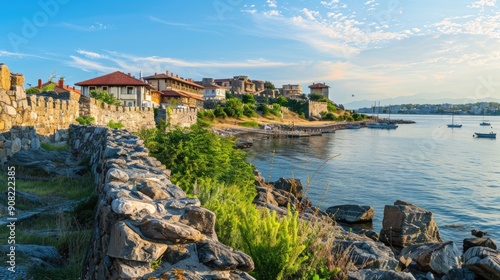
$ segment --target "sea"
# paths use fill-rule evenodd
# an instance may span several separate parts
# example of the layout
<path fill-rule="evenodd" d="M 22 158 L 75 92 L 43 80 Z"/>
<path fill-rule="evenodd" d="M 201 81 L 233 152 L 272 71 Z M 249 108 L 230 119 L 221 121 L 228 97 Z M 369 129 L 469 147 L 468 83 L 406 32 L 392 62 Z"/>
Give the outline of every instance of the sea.
<path fill-rule="evenodd" d="M 473 228 L 489 232 L 487 236 L 500 245 L 500 139 L 474 138 L 474 132 L 500 132 L 500 116 L 486 116 L 486 120 L 491 123 L 491 127 L 478 125 L 483 121 L 483 116 L 454 116 L 454 123 L 464 125 L 460 128 L 447 128 L 451 121 L 451 115 L 390 115 L 391 119 L 414 120 L 415 124 L 400 124 L 396 130 L 383 130 L 366 128 L 338 130 L 334 133 L 311 137 L 272 139 L 255 141 L 249 151 L 249 162 L 256 166 L 267 181 L 275 181 L 282 177 L 300 179 L 306 191 L 306 195 L 314 204 L 324 210 L 331 206 L 347 204 L 371 205 L 375 211 L 373 223 L 365 226 L 379 233 L 382 225 L 383 213 L 385 205 L 393 205 L 396 200 L 406 201 L 432 212 L 444 241 L 454 241 L 460 249 L 464 238 L 472 237 L 470 232 Z"/>

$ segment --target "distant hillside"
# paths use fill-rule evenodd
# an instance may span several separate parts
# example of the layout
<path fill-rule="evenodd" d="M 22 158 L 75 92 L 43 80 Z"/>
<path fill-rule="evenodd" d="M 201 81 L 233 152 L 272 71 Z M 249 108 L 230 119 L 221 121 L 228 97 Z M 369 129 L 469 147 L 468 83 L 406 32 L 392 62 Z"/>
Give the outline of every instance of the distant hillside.
<path fill-rule="evenodd" d="M 343 104 L 346 109 L 355 110 L 360 108 L 371 107 L 375 105 L 376 101 L 378 106 L 380 101 L 380 106 L 396 105 L 407 104 L 441 104 L 445 103 L 454 104 L 461 104 L 481 102 L 496 102 L 500 103 L 500 99 L 496 98 L 470 99 L 459 98 L 455 99 L 451 98 L 435 98 L 437 99 L 429 98 L 423 98 L 416 96 L 407 96 L 403 97 L 399 97 L 386 99 L 376 100 L 363 100 L 351 102 Z"/>

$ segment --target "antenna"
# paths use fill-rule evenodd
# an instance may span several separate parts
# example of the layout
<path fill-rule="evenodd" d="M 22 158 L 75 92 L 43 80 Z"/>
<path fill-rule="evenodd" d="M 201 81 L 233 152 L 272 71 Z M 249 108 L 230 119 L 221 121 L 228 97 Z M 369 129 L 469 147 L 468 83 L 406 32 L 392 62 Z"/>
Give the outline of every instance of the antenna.
<path fill-rule="evenodd" d="M 54 71 L 50 76 L 49 74 L 48 81 L 52 82 L 51 81 L 56 77 L 56 70 L 54 70 Z"/>

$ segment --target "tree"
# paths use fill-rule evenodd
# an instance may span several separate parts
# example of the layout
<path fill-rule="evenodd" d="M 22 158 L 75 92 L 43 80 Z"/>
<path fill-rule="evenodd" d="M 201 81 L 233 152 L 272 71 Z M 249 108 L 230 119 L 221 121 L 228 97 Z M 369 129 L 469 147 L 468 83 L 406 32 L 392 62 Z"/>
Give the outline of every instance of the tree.
<path fill-rule="evenodd" d="M 278 103 L 280 106 L 285 107 L 288 105 L 288 101 L 287 98 L 283 97 L 285 96 L 280 95 L 277 99 L 275 103 Z"/>
<path fill-rule="evenodd" d="M 273 83 L 269 81 L 265 81 L 264 84 L 264 88 L 267 89 L 275 89 L 275 87 Z"/>
<path fill-rule="evenodd" d="M 242 100 L 244 104 L 255 104 L 255 100 L 254 95 L 250 94 L 245 94 L 242 96 Z"/>
<path fill-rule="evenodd" d="M 106 91 L 100 91 L 92 90 L 90 93 L 90 97 L 100 100 L 105 103 L 108 104 L 117 106 L 121 106 L 122 105 L 120 101 Z"/>

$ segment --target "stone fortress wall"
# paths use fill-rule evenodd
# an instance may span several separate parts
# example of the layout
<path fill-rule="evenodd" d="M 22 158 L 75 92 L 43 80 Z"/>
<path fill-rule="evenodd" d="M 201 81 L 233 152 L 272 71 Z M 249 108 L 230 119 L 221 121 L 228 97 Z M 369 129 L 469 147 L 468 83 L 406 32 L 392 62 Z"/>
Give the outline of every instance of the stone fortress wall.
<path fill-rule="evenodd" d="M 308 109 L 307 112 L 306 117 L 310 119 L 313 118 L 317 118 L 321 119 L 321 117 L 320 113 L 322 112 L 326 112 L 328 111 L 326 102 L 323 102 L 309 101 Z"/>
<path fill-rule="evenodd" d="M 143 145 L 143 141 L 125 130 L 112 130 L 100 127 L 71 125 L 70 130 L 70 146 L 72 150 L 89 159 L 92 172 L 96 181 L 96 190 L 99 196 L 92 238 L 84 265 L 81 279 L 151 279 L 213 279 L 253 279 L 247 272 L 254 268 L 254 263 L 249 256 L 218 242 L 214 227 L 216 218 L 214 213 L 201 207 L 198 199 L 189 197 L 178 187 L 171 183 L 169 170 L 154 158 L 148 156 L 148 151 Z M 162 257 L 162 261 L 154 270 L 151 264 Z"/>

